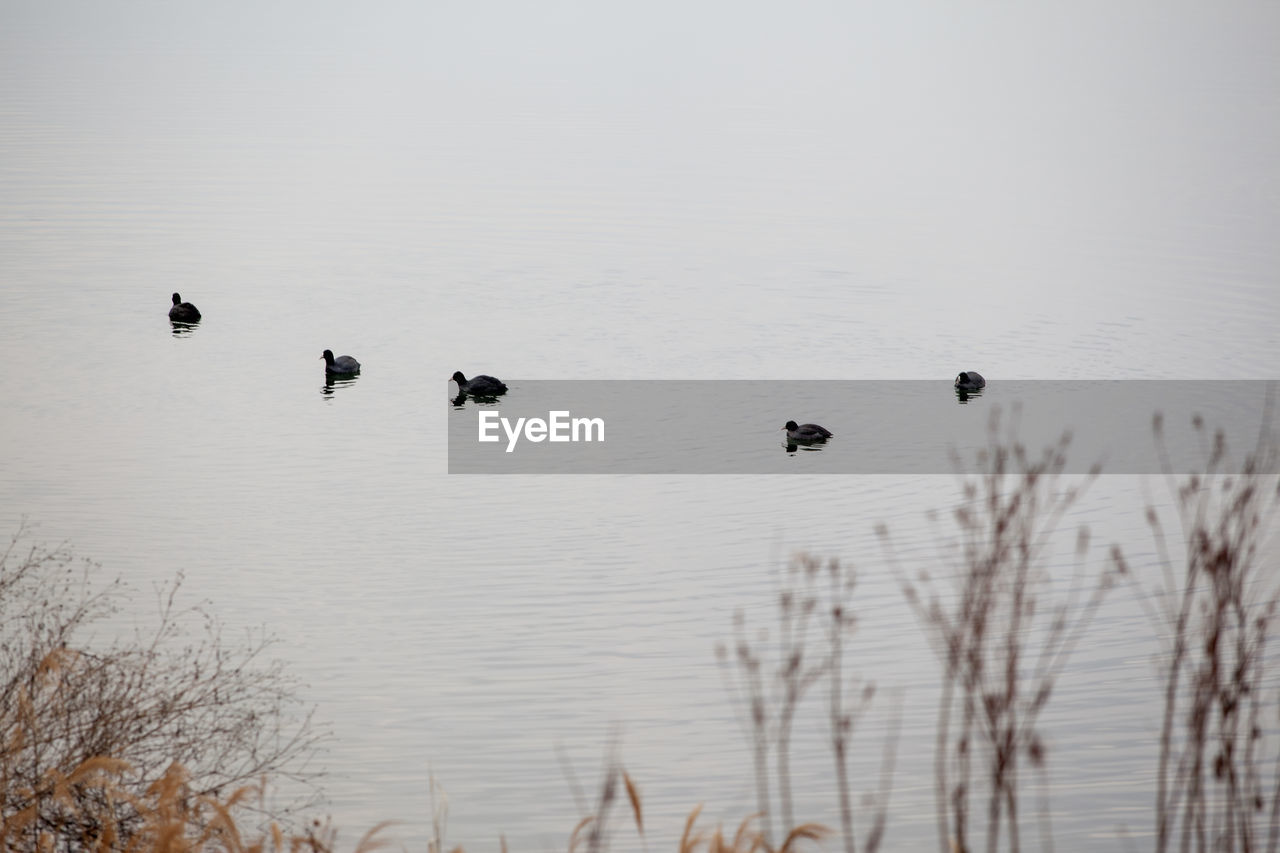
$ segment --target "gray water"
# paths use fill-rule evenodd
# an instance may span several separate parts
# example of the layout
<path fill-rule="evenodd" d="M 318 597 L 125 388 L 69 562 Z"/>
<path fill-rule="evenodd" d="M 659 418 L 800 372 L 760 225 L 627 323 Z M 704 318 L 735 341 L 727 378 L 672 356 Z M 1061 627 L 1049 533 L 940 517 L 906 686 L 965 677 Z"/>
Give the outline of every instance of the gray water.
<path fill-rule="evenodd" d="M 348 843 L 383 819 L 409 850 L 426 849 L 431 774 L 449 793 L 448 839 L 469 849 L 562 850 L 578 817 L 558 749 L 589 788 L 611 743 L 642 789 L 650 848 L 670 850 L 693 806 L 730 826 L 755 809 L 748 750 L 713 653 L 743 609 L 753 625 L 770 625 L 783 565 L 797 549 L 843 558 L 859 567 L 857 670 L 883 689 L 858 742 L 859 788 L 866 791 L 900 688 L 902 732 L 887 845 L 902 850 L 933 843 L 930 753 L 937 665 L 884 563 L 873 526 L 888 523 L 904 563 L 929 566 L 950 540 L 945 511 L 957 493 L 949 476 L 463 476 L 447 474 L 448 376 L 455 370 L 523 379 L 937 380 L 976 368 L 992 383 L 976 405 L 996 407 L 1002 380 L 1275 379 L 1280 356 L 1279 56 L 1274 47 L 1280 12 L 1268 5 L 1083 4 L 1022 10 L 924 3 L 865 6 L 494 4 L 99 4 L 57 1 L 0 5 L 0 446 L 0 530 L 30 517 L 43 541 L 64 540 L 134 586 L 138 619 L 153 610 L 152 584 L 182 571 L 191 600 L 205 599 L 234 628 L 267 625 L 334 738 L 326 754 L 328 807 Z M 1126 589 L 1114 592 L 1063 679 L 1046 723 L 1059 845 L 1117 850 L 1148 832 L 1155 728 L 1151 630 Z M 1143 506 L 1170 503 L 1161 481 L 1106 476 L 1068 523 L 1093 525 L 1096 561 L 1117 540 L 1137 567 L 1153 568 Z M 793 773 L 803 816 L 834 823 L 830 765 L 816 708 L 797 736 Z M 327 347 L 365 365 L 357 380 L 326 386 L 319 355 Z M 197 328 L 174 332 L 165 316 L 175 289 L 205 313 Z M 766 413 L 761 452 L 781 456 L 772 412 Z"/>

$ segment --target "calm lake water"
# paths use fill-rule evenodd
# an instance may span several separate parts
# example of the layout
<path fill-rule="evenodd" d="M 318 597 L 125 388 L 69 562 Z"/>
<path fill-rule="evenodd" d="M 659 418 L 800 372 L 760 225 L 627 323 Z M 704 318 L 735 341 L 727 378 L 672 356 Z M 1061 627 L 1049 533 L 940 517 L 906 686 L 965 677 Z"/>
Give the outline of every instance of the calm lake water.
<path fill-rule="evenodd" d="M 888 524 L 905 566 L 938 568 L 955 536 L 946 512 L 959 492 L 951 476 L 448 475 L 449 419 L 475 415 L 448 402 L 453 370 L 524 380 L 938 380 L 977 368 L 991 383 L 974 407 L 998 407 L 1002 380 L 1275 379 L 1280 358 L 1279 11 L 1260 2 L 1204 7 L 1094 4 L 1002 11 L 930 3 L 785 11 L 766 7 L 440 5 L 112 6 L 61 0 L 0 7 L 0 334 L 0 531 L 31 518 L 39 540 L 66 541 L 133 585 L 138 619 L 153 612 L 152 585 L 183 571 L 190 601 L 205 599 L 234 630 L 265 625 L 334 737 L 326 754 L 328 805 L 348 844 L 383 819 L 408 850 L 426 850 L 431 775 L 449 792 L 448 840 L 471 849 L 563 850 L 578 818 L 564 761 L 589 790 L 612 743 L 642 791 L 650 849 L 672 849 L 693 806 L 731 826 L 755 809 L 749 749 L 714 654 L 742 610 L 752 626 L 771 626 L 785 562 L 800 549 L 857 565 L 859 629 L 849 668 L 881 686 L 857 741 L 858 790 L 868 790 L 898 701 L 902 730 L 887 847 L 902 851 L 934 843 L 931 755 L 938 667 L 884 560 L 874 525 Z M 1113 591 L 1045 715 L 1059 849 L 1139 850 L 1149 829 L 1156 728 L 1152 633 L 1128 588 Z M 1070 517 L 1052 567 L 1067 569 L 1075 525 L 1092 526 L 1094 566 L 1117 541 L 1140 573 L 1155 570 L 1143 507 L 1170 503 L 1162 480 L 1105 476 Z M 793 771 L 802 816 L 837 823 L 818 692 L 799 720 Z M 319 356 L 326 347 L 365 365 L 356 381 L 327 386 Z M 199 326 L 178 335 L 165 318 L 175 289 L 205 313 Z M 705 441 L 719 423 L 675 423 L 664 442 Z M 781 457 L 775 412 L 763 413 L 760 452 Z M 973 417 L 972 408 L 949 404 L 938 417 Z M 615 846 L 640 847 L 623 827 Z"/>

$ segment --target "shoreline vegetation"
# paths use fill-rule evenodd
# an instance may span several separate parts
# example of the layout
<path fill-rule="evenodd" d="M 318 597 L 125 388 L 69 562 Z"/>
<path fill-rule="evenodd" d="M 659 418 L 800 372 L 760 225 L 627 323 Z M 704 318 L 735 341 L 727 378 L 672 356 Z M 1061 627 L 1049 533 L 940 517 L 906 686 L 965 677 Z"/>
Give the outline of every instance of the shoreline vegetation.
<path fill-rule="evenodd" d="M 1161 698 L 1148 842 L 1152 851 L 1280 851 L 1280 694 L 1265 665 L 1280 596 L 1280 574 L 1259 549 L 1276 529 L 1280 477 L 1272 474 L 1277 448 L 1267 429 L 1242 463 L 1231 466 L 1222 433 L 1193 422 L 1204 440 L 1203 470 L 1179 478 L 1167 453 L 1161 458 L 1179 525 L 1167 528 L 1153 507 L 1146 512 L 1160 571 L 1138 578 L 1118 544 L 1094 557 L 1088 527 L 1077 528 L 1071 582 L 1052 584 L 1044 556 L 1099 473 L 1064 477 L 1071 437 L 1033 454 L 992 420 L 989 444 L 968 474 L 957 458 L 963 496 L 948 516 L 930 516 L 956 545 L 927 572 L 906 567 L 886 526 L 876 528 L 884 557 L 933 652 L 941 688 L 933 749 L 934 820 L 940 852 L 1054 850 L 1047 769 L 1053 762 L 1037 724 L 1061 675 L 1105 598 L 1129 588 L 1162 646 L 1154 665 Z M 181 577 L 158 592 L 160 620 L 154 631 L 91 650 L 78 644 L 87 627 L 114 613 L 120 583 L 92 591 L 93 566 L 64 548 L 27 547 L 25 524 L 0 556 L 0 853 L 38 851 L 290 853 L 399 848 L 383 823 L 346 848 L 331 823 L 307 818 L 316 800 L 268 805 L 268 793 L 282 778 L 318 793 L 310 762 L 323 739 L 280 666 L 267 661 L 268 637 L 231 647 L 206 609 L 177 607 Z M 888 809 L 899 738 L 894 722 L 879 745 L 879 773 L 854 780 L 849 767 L 860 722 L 871 712 L 901 719 L 902 693 L 867 682 L 857 674 L 857 574 L 849 563 L 801 553 L 791 561 L 778 594 L 775 626 L 763 631 L 739 611 L 716 657 L 750 749 L 757 810 L 729 830 L 707 827 L 699 806 L 690 809 L 679 844 L 679 853 L 738 853 L 816 849 L 861 853 L 893 848 Z M 797 708 L 805 702 L 824 702 L 839 827 L 804 822 L 791 789 L 790 744 Z M 595 852 L 623 843 L 648 850 L 641 790 L 615 754 L 608 757 L 598 796 L 576 827 L 566 828 L 567 850 Z M 447 801 L 431 779 L 434 838 L 429 853 L 446 852 Z M 1163 448 L 1160 416 L 1152 424 L 1157 446 Z"/>

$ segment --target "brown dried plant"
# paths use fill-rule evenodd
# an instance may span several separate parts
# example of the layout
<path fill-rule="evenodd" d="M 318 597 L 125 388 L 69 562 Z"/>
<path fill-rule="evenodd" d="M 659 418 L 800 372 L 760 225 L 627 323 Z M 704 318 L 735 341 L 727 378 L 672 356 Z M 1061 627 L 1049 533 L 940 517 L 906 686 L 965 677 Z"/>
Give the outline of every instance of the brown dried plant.
<path fill-rule="evenodd" d="M 1047 589 L 1046 553 L 1065 515 L 1098 474 L 1096 466 L 1086 477 L 1068 480 L 1064 475 L 1069 434 L 1035 458 L 1009 434 L 1002 438 L 997 414 L 990 425 L 988 448 L 978 453 L 976 474 L 966 475 L 958 457 L 962 498 L 952 517 L 960 534 L 957 552 L 945 551 L 940 560 L 949 568 L 938 578 L 927 572 L 909 578 L 896 558 L 886 527 L 878 527 L 889 561 L 942 666 L 942 687 L 936 736 L 934 784 L 939 845 L 943 853 L 970 851 L 975 830 L 971 812 L 985 793 L 985 838 L 988 851 L 998 850 L 1002 832 L 1011 851 L 1020 850 L 1020 773 L 1024 765 L 1043 770 L 1047 751 L 1036 725 L 1062 670 L 1123 565 L 1117 548 L 1095 580 L 1087 581 L 1088 530 L 1078 530 L 1074 576 L 1065 597 L 1042 598 Z M 1051 848 L 1047 809 L 1040 814 L 1042 845 Z M 1081 603 L 1078 595 L 1088 587 L 1088 598 Z"/>
<path fill-rule="evenodd" d="M 598 853 L 608 848 L 610 827 L 609 820 L 613 806 L 618 797 L 619 781 L 625 790 L 634 823 L 642 843 L 647 848 L 644 831 L 642 801 L 639 788 L 618 759 L 615 751 L 616 747 L 611 747 L 606 762 L 599 795 L 593 812 L 581 818 L 572 831 L 569 840 L 569 852 L 574 853 L 583 845 L 589 853 Z"/>
<path fill-rule="evenodd" d="M 175 762 L 187 769 L 186 786 L 197 795 L 215 797 L 256 781 L 264 774 L 308 784 L 317 775 L 306 767 L 318 739 L 293 694 L 293 684 L 278 665 L 262 660 L 270 643 L 265 638 L 234 646 L 223 641 L 217 622 L 200 609 L 181 610 L 176 603 L 181 579 L 158 590 L 160 611 L 157 626 L 128 640 L 96 641 L 88 635 L 112 613 L 122 588 L 116 583 L 94 590 L 95 564 L 73 558 L 70 549 L 23 545 L 24 527 L 0 555 L 0 818 L 6 851 L 38 850 L 40 838 L 112 839 L 112 849 L 126 849 L 146 821 L 138 808 L 145 791 L 164 780 Z M 112 786 L 88 784 L 84 775 L 106 761 L 118 762 Z M 305 799 L 267 809 L 264 816 L 282 819 L 311 800 Z M 237 800 L 249 812 L 258 805 Z M 187 626 L 195 619 L 199 627 L 195 634 Z"/>
<path fill-rule="evenodd" d="M 849 853 L 856 851 L 848 748 L 857 721 L 868 708 L 875 692 L 873 684 L 864 684 L 851 705 L 846 696 L 846 646 L 857 625 L 850 603 L 857 579 L 853 570 L 834 558 L 825 562 L 809 554 L 799 554 L 790 561 L 778 601 L 779 626 L 775 641 L 763 630 L 754 643 L 747 634 L 745 617 L 741 611 L 735 614 L 733 652 L 721 645 L 716 652 L 736 707 L 746 711 L 743 727 L 751 744 L 756 785 L 760 843 L 769 849 L 773 838 L 772 790 L 770 768 L 771 755 L 782 826 L 790 832 L 803 825 L 796 822 L 790 770 L 791 732 L 799 704 L 814 684 L 825 678 L 828 684 L 828 716 L 844 850 Z M 896 736 L 886 740 L 878 793 L 867 797 L 873 805 L 873 820 L 862 847 L 870 853 L 877 849 L 885 829 L 889 786 Z M 810 632 L 822 630 L 826 645 L 812 648 Z"/>
<path fill-rule="evenodd" d="M 236 816 L 262 811 L 266 781 L 242 786 L 224 796 L 201 794 L 192 788 L 190 774 L 175 762 L 141 793 L 129 782 L 130 768 L 126 761 L 95 757 L 65 775 L 52 770 L 49 781 L 52 797 L 58 800 L 69 820 L 62 828 L 40 827 L 33 822 L 34 810 L 28 810 L 0 824 L 0 849 L 52 851 L 59 849 L 101 853 L 287 853 L 334 853 L 337 832 L 329 825 L 314 821 L 302 832 L 289 834 L 273 821 L 264 829 L 248 833 Z M 382 823 L 367 832 L 354 849 L 356 853 L 369 853 L 387 845 L 378 835 L 388 826 Z M 120 822 L 118 803 L 128 803 L 132 817 L 123 827 Z"/>
<path fill-rule="evenodd" d="M 802 824 L 789 831 L 781 846 L 775 848 L 770 845 L 761 829 L 757 829 L 754 824 L 760 815 L 751 815 L 741 821 L 734 835 L 726 839 L 721 825 L 710 831 L 695 829 L 703 806 L 698 806 L 687 817 L 678 849 L 680 853 L 697 853 L 704 850 L 708 853 L 793 853 L 803 841 L 818 842 L 832 834 L 827 827 L 817 824 Z"/>
<path fill-rule="evenodd" d="M 1280 845 L 1280 739 L 1275 732 L 1280 706 L 1267 665 L 1267 641 L 1280 601 L 1280 586 L 1273 552 L 1269 557 L 1259 550 L 1268 534 L 1276 533 L 1280 494 L 1275 443 L 1264 425 L 1257 444 L 1231 476 L 1228 449 L 1221 429 L 1210 438 L 1202 418 L 1193 419 L 1193 427 L 1201 438 L 1205 470 L 1177 481 L 1163 437 L 1163 418 L 1156 416 L 1153 427 L 1181 527 L 1181 553 L 1176 555 L 1154 507 L 1147 512 L 1163 574 L 1162 584 L 1154 589 L 1136 588 L 1164 648 L 1156 666 L 1164 692 L 1156 786 L 1155 851 L 1276 851 Z"/>

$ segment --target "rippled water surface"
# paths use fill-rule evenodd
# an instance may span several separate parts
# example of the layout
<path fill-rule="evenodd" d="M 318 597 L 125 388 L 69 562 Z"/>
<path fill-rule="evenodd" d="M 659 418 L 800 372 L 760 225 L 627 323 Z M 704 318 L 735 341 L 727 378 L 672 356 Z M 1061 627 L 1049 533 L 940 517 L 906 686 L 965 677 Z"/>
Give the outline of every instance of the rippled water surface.
<path fill-rule="evenodd" d="M 800 548 L 857 565 L 859 631 L 849 665 L 882 688 L 859 736 L 860 782 L 873 776 L 895 706 L 903 727 L 887 846 L 899 850 L 934 843 L 930 765 L 938 666 L 887 568 L 874 525 L 887 523 L 904 566 L 941 568 L 957 486 L 949 476 L 447 475 L 448 377 L 456 370 L 524 379 L 937 379 L 978 368 L 991 383 L 976 405 L 996 408 L 1002 379 L 1274 379 L 1280 359 L 1280 115 L 1276 9 L 1251 2 L 1204 9 L 1100 6 L 1001 12 L 923 4 L 879 10 L 832 5 L 806 12 L 756 8 L 380 5 L 369 10 L 295 5 L 109 6 L 63 0 L 0 9 L 0 445 L 0 529 L 16 530 L 22 516 L 133 584 L 139 615 L 152 609 L 151 585 L 183 571 L 186 591 L 236 627 L 267 625 L 334 738 L 325 757 L 331 811 L 349 841 L 385 818 L 410 850 L 426 849 L 431 774 L 449 791 L 449 839 L 470 849 L 562 850 L 578 817 L 565 760 L 589 789 L 612 743 L 642 790 L 651 849 L 671 849 L 694 805 L 731 825 L 755 809 L 749 751 L 714 654 L 741 609 L 753 626 L 771 624 L 783 565 Z M 1147 833 L 1156 725 L 1151 632 L 1129 589 L 1115 590 L 1071 663 L 1046 717 L 1056 832 L 1064 847 L 1119 850 Z M 1096 562 L 1117 541 L 1141 571 L 1154 565 L 1142 508 L 1170 501 L 1162 481 L 1103 476 L 1065 525 L 1091 524 Z M 799 721 L 793 775 L 805 816 L 836 821 L 818 693 Z M 319 354 L 326 348 L 362 361 L 359 378 L 326 384 Z M 174 330 L 165 317 L 174 290 L 205 313 L 198 327 Z M 663 442 L 714 442 L 717 423 L 675 422 Z M 764 453 L 778 453 L 775 414 L 766 412 Z"/>

